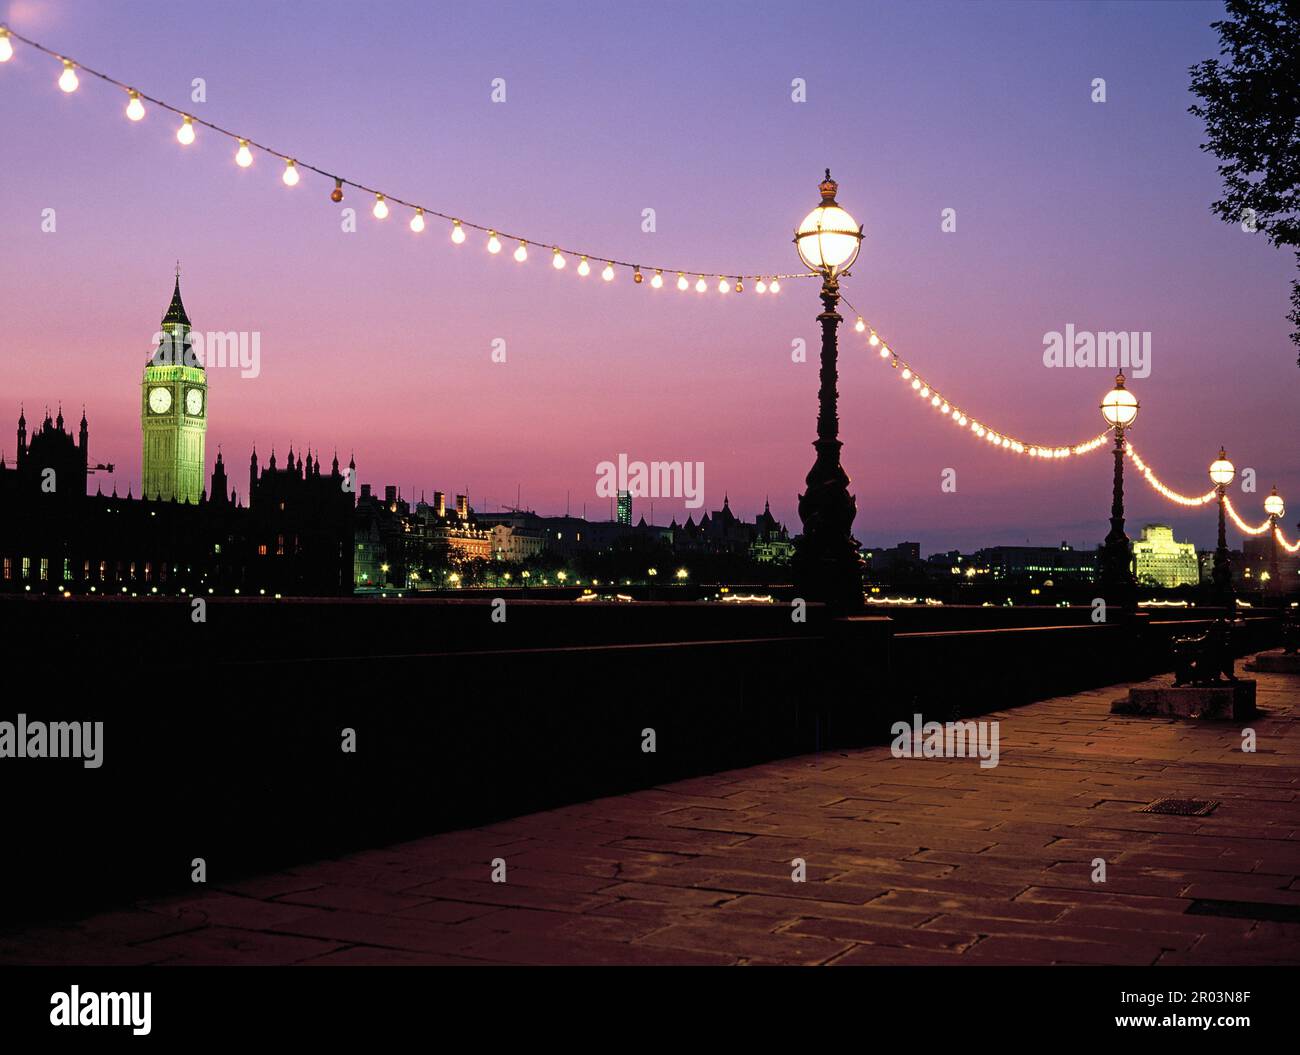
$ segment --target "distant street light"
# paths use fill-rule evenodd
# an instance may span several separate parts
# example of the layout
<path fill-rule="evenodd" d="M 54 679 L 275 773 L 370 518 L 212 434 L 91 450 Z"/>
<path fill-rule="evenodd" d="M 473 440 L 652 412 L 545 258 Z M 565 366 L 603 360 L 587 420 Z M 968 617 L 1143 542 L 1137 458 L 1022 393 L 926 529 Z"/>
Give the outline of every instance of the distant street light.
<path fill-rule="evenodd" d="M 1269 580 L 1272 592 L 1280 594 L 1284 592 L 1282 581 L 1279 574 L 1278 533 L 1278 522 L 1285 514 L 1284 502 L 1274 485 L 1269 496 L 1265 500 L 1264 506 L 1270 521 L 1270 565 Z"/>
<path fill-rule="evenodd" d="M 1112 605 L 1127 611 L 1133 609 L 1136 598 L 1136 585 L 1133 573 L 1129 541 L 1124 528 L 1123 484 L 1124 432 L 1135 421 L 1139 407 L 1137 399 L 1125 387 L 1125 379 L 1121 371 L 1115 378 L 1115 387 L 1104 398 L 1100 406 L 1103 417 L 1115 432 L 1113 486 L 1110 530 L 1104 541 L 1101 556 L 1101 583 L 1109 594 Z"/>
<path fill-rule="evenodd" d="M 1227 459 L 1226 450 L 1221 447 L 1218 459 L 1209 467 L 1209 475 L 1216 487 L 1218 502 L 1218 534 L 1212 574 L 1213 594 L 1216 602 L 1228 610 L 1228 618 L 1234 618 L 1234 598 L 1229 555 L 1226 542 L 1225 510 L 1226 488 L 1235 476 L 1235 466 Z"/>
<path fill-rule="evenodd" d="M 806 478 L 806 492 L 799 496 L 798 510 L 803 527 L 795 557 L 795 579 L 804 598 L 823 602 L 839 612 L 857 612 L 863 608 L 862 577 L 863 563 L 851 531 L 856 514 L 856 503 L 848 489 L 849 479 L 840 462 L 841 442 L 838 437 L 837 330 L 842 317 L 836 309 L 840 299 L 839 277 L 847 273 L 859 254 L 863 229 L 836 201 L 838 186 L 828 171 L 820 186 L 821 202 L 799 225 L 794 239 L 800 258 L 808 269 L 822 277 L 821 298 L 824 310 L 817 317 L 822 329 L 819 399 L 815 463 Z"/>

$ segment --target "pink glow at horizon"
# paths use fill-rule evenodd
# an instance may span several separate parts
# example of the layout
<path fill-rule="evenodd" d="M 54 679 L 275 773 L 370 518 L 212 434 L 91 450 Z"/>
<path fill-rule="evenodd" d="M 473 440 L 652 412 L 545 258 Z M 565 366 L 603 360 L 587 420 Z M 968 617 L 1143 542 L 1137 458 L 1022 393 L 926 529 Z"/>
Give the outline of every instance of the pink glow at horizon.
<path fill-rule="evenodd" d="M 1111 371 L 1043 367 L 1043 333 L 1062 329 L 1152 331 L 1152 376 L 1129 382 L 1142 403 L 1132 442 L 1169 486 L 1198 495 L 1218 446 L 1258 474 L 1259 492 L 1234 499 L 1253 522 L 1272 483 L 1300 511 L 1295 352 L 1286 337 L 1292 257 L 1210 215 L 1220 182 L 1189 104 L 1187 66 L 1217 53 L 1217 5 L 823 5 L 838 28 L 812 54 L 791 45 L 807 36 L 812 14 L 667 3 L 633 12 L 574 5 L 385 5 L 360 18 L 354 4 L 0 3 L 0 19 L 27 35 L 225 127 L 392 194 L 537 238 L 526 264 L 487 253 L 478 232 L 455 248 L 441 219 L 414 235 L 403 207 L 380 223 L 359 191 L 332 205 L 329 182 L 306 170 L 294 189 L 281 183 L 282 161 L 259 152 L 247 171 L 233 163 L 234 144 L 200 127 L 192 147 L 176 143 L 177 118 L 152 106 L 138 124 L 123 117 L 126 95 L 86 74 L 71 96 L 57 90 L 58 63 L 21 45 L 0 71 L 0 449 L 12 453 L 19 402 L 34 422 L 47 403 L 75 421 L 86 404 L 93 461 L 115 461 L 118 472 L 90 484 L 139 491 L 139 379 L 181 259 L 183 298 L 196 330 L 261 332 L 261 376 L 210 370 L 209 470 L 219 448 L 242 495 L 249 450 L 355 452 L 361 481 L 412 495 L 467 491 L 479 510 L 522 502 L 540 512 L 611 515 L 595 491 L 597 462 L 618 459 L 703 461 L 708 511 L 723 503 L 751 521 L 766 500 L 792 531 L 815 432 L 819 301 L 812 281 L 786 281 L 779 296 L 678 292 L 670 275 L 662 290 L 551 267 L 552 242 L 624 259 L 726 272 L 799 270 L 791 237 L 828 165 L 867 238 L 845 293 L 900 354 L 991 426 L 1035 441 L 1076 443 L 1098 434 Z M 841 332 L 841 435 L 864 544 L 918 540 L 926 551 L 1005 543 L 1096 545 L 1109 525 L 1109 451 L 1047 464 L 989 449 L 922 406 L 854 331 L 848 310 Z M 1203 546 L 1213 539 L 1213 513 L 1174 508 L 1128 469 L 1128 534 L 1159 521 Z M 656 498 L 655 522 L 700 512 Z M 188 104 L 192 77 L 206 78 L 208 102 Z M 357 209 L 357 233 L 340 231 L 341 207 Z M 1090 102 L 1091 79 L 1106 77 L 1108 102 Z M 808 103 L 790 102 L 792 78 L 807 79 Z M 507 79 L 507 103 L 489 101 L 494 77 Z M 641 233 L 644 208 L 656 209 L 658 233 Z M 56 209 L 57 233 L 41 232 L 42 209 Z M 945 468 L 957 470 L 956 494 L 939 490 Z M 793 340 L 807 341 L 808 363 L 791 362 Z M 945 208 L 957 210 L 957 232 L 939 230 Z M 507 363 L 491 362 L 495 339 L 505 340 Z"/>

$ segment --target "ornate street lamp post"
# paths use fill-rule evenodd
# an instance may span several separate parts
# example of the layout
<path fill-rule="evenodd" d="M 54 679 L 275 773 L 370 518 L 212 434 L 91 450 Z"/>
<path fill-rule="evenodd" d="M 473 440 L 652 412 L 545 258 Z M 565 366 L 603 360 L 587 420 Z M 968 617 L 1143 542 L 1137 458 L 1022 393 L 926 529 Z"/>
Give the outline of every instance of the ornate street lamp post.
<path fill-rule="evenodd" d="M 1226 541 L 1225 508 L 1226 487 L 1235 477 L 1235 466 L 1227 459 L 1226 450 L 1221 447 L 1218 458 L 1209 468 L 1210 479 L 1216 485 L 1218 504 L 1218 534 L 1212 573 L 1212 592 L 1216 603 L 1224 607 L 1229 621 L 1235 617 L 1235 602 L 1229 556 Z"/>
<path fill-rule="evenodd" d="M 1274 484 L 1269 496 L 1265 500 L 1264 506 L 1270 522 L 1270 592 L 1281 597 L 1284 591 L 1279 572 L 1278 522 L 1285 514 L 1284 503 Z"/>
<path fill-rule="evenodd" d="M 800 224 L 793 239 L 804 265 L 822 277 L 821 298 L 824 310 L 817 317 L 822 329 L 819 400 L 815 462 L 806 478 L 806 492 L 799 496 L 799 513 L 803 528 L 794 559 L 795 581 L 804 599 L 823 602 L 837 612 L 855 612 L 863 609 L 862 562 L 851 528 L 856 514 L 856 503 L 848 489 L 849 479 L 840 462 L 841 443 L 838 436 L 837 383 L 837 328 L 843 317 L 836 310 L 840 298 L 838 277 L 848 272 L 860 250 L 862 227 L 836 202 L 837 183 L 830 178 L 829 168 L 820 186 L 821 202 Z"/>
<path fill-rule="evenodd" d="M 1104 542 L 1101 557 L 1101 582 L 1111 604 L 1125 611 L 1133 610 L 1136 599 L 1136 586 L 1133 575 L 1129 541 L 1124 529 L 1123 484 L 1123 462 L 1125 450 L 1124 431 L 1135 421 L 1139 407 L 1137 399 L 1125 387 L 1125 379 L 1121 371 L 1116 377 L 1114 389 L 1106 395 L 1100 406 L 1103 417 L 1115 431 L 1113 488 L 1110 530 Z"/>

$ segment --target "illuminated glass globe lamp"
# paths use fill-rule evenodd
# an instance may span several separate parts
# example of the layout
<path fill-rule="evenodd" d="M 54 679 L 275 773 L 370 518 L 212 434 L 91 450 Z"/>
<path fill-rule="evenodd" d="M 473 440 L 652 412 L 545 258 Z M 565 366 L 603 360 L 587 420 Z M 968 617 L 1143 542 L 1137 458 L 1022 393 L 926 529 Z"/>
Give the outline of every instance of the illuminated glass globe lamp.
<path fill-rule="evenodd" d="M 860 249 L 863 235 L 861 226 L 834 200 L 838 187 L 827 168 L 825 180 L 819 185 L 822 202 L 803 219 L 796 231 L 794 240 L 801 259 L 808 269 L 830 279 L 849 270 L 856 259 Z"/>
<path fill-rule="evenodd" d="M 1282 518 L 1285 514 L 1285 506 L 1282 498 L 1278 493 L 1275 485 L 1271 491 L 1270 495 L 1266 497 L 1264 504 L 1265 511 L 1271 517 L 1278 519 Z"/>
<path fill-rule="evenodd" d="M 1125 379 L 1122 373 L 1118 373 L 1115 380 L 1116 387 L 1105 396 L 1100 406 L 1101 413 L 1110 426 L 1120 431 L 1131 426 L 1135 420 L 1139 409 L 1139 403 L 1135 396 L 1125 388 Z"/>
<path fill-rule="evenodd" d="M 1209 466 L 1209 475 L 1212 481 L 1217 487 L 1222 488 L 1231 483 L 1235 475 L 1235 467 L 1227 458 L 1225 449 L 1221 447 L 1218 459 Z"/>

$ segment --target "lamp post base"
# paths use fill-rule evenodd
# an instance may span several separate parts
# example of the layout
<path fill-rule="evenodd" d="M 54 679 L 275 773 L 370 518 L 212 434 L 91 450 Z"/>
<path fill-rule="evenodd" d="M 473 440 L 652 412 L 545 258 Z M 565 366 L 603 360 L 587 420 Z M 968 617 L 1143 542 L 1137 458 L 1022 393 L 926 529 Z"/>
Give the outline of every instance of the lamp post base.
<path fill-rule="evenodd" d="M 797 539 L 793 568 L 795 581 L 804 599 L 823 602 L 837 612 L 850 614 L 862 611 L 864 606 L 862 585 L 864 564 L 851 533 L 856 513 L 856 502 L 848 490 L 849 479 L 839 462 L 839 441 L 817 441 L 818 457 L 806 480 L 807 491 L 799 497 L 798 507 L 804 533 Z"/>

